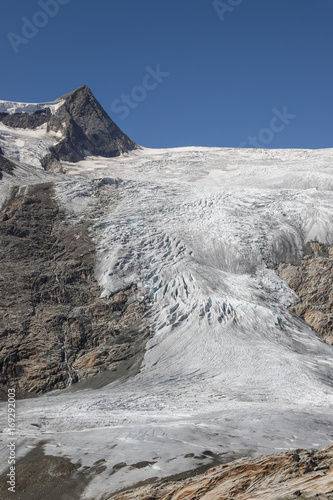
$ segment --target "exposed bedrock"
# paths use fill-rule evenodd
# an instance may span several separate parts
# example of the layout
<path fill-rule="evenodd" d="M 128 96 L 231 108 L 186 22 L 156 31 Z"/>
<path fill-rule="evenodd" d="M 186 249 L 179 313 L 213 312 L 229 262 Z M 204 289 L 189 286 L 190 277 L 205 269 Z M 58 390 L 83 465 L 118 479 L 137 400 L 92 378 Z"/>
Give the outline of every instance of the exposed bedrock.
<path fill-rule="evenodd" d="M 0 120 L 7 126 L 12 128 L 35 129 L 40 126 L 49 121 L 51 116 L 51 112 L 49 108 L 38 110 L 33 113 L 24 113 L 26 112 L 18 113 L 0 113 Z"/>
<path fill-rule="evenodd" d="M 6 387 L 16 385 L 19 395 L 38 394 L 54 389 L 62 389 L 82 379 L 88 378 L 105 371 L 114 371 L 114 378 L 131 372 L 131 368 L 138 365 L 138 361 L 143 354 L 150 333 L 141 320 L 147 308 L 147 303 L 137 300 L 135 282 L 106 300 L 99 298 L 101 291 L 94 277 L 95 247 L 88 233 L 89 219 L 70 223 L 55 201 L 52 184 L 40 184 L 14 192 L 10 201 L 0 213 L 0 336 L 1 340 L 0 359 L 0 382 L 3 394 L 7 392 Z"/>
<path fill-rule="evenodd" d="M 3 152 L 1 148 L 0 149 L 0 180 L 2 179 L 3 173 L 10 174 L 11 176 L 15 168 L 15 164 L 3 155 Z"/>
<path fill-rule="evenodd" d="M 292 306 L 293 311 L 302 318 L 329 344 L 333 345 L 333 246 L 322 245 L 316 242 L 312 242 L 307 245 L 306 253 L 299 266 L 287 264 L 279 264 L 278 271 L 280 275 L 296 293 L 300 300 Z"/>
<path fill-rule="evenodd" d="M 297 450 L 286 453 L 279 453 L 258 458 L 246 458 L 210 469 L 202 475 L 179 481 L 163 481 L 105 498 L 116 500 L 128 500 L 132 499 L 141 500 L 229 500 L 277 500 L 306 499 L 329 500 L 333 499 L 333 446 L 320 451 Z"/>

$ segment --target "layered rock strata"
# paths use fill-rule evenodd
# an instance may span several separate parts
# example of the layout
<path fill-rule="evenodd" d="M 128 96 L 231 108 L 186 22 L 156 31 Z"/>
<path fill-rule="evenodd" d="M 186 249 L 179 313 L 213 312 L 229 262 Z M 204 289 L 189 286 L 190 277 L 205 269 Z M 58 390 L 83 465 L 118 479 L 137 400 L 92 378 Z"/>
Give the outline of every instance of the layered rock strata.
<path fill-rule="evenodd" d="M 222 500 L 266 500 L 309 499 L 326 500 L 333 499 L 333 445 L 321 451 L 296 450 L 288 453 L 280 453 L 252 459 L 246 458 L 210 469 L 206 473 L 189 479 L 178 481 L 160 481 L 153 485 L 149 485 L 108 497 L 114 500 Z"/>

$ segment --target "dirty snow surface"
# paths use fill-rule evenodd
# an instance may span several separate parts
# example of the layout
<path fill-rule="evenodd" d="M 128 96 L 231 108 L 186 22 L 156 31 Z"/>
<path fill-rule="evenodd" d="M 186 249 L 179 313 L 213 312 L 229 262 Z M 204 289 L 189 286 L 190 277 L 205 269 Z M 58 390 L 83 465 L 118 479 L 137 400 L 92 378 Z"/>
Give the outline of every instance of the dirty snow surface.
<path fill-rule="evenodd" d="M 143 149 L 119 158 L 109 159 L 90 157 L 77 164 L 65 164 L 66 180 L 57 183 L 57 198 L 72 219 L 96 213 L 92 234 L 97 243 L 96 276 L 106 297 L 132 282 L 138 283 L 140 295 L 151 299 L 147 317 L 152 333 L 139 374 L 129 380 L 119 380 L 101 389 L 52 394 L 18 403 L 17 433 L 20 457 L 40 440 L 46 441 L 45 453 L 67 457 L 88 467 L 101 460 L 106 469 L 93 479 L 82 498 L 96 499 L 149 478 L 165 477 L 209 464 L 213 454 L 229 459 L 303 447 L 320 448 L 333 442 L 332 412 L 333 394 L 333 349 L 316 336 L 308 326 L 287 309 L 298 298 L 277 275 L 274 268 L 279 262 L 298 262 L 306 242 L 314 240 L 325 243 L 333 243 L 333 150 L 262 150 L 203 148 L 182 148 L 166 150 Z M 107 185 L 108 195 L 98 198 L 97 183 Z M 2 429 L 6 430 L 6 422 L 3 418 Z"/>

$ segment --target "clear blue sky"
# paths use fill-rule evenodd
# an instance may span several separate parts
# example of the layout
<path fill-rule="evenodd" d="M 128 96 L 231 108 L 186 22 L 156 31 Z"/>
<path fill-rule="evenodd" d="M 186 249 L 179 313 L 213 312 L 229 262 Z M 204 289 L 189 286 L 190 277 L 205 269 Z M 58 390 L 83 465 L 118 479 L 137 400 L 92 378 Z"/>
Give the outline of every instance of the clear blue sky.
<path fill-rule="evenodd" d="M 229 9 L 223 15 L 223 5 L 217 13 L 212 0 L 50 0 L 57 13 L 40 15 L 42 9 L 37 0 L 12 0 L 1 2 L 0 32 L 1 64 L 0 99 L 30 102 L 51 100 L 84 84 L 90 87 L 111 118 L 136 142 L 147 147 L 171 147 L 192 145 L 236 147 L 250 136 L 261 137 L 268 148 L 316 148 L 333 147 L 332 121 L 333 109 L 333 0 L 224 0 Z M 293 119 L 274 120 L 274 109 L 282 113 L 284 106 Z M 155 81 L 147 69 L 155 70 L 158 64 L 164 76 Z M 25 28 L 25 36 L 23 16 L 39 28 Z M 121 101 L 126 95 L 130 97 L 132 109 Z M 7 36 L 10 32 L 23 38 L 19 39 Z"/>

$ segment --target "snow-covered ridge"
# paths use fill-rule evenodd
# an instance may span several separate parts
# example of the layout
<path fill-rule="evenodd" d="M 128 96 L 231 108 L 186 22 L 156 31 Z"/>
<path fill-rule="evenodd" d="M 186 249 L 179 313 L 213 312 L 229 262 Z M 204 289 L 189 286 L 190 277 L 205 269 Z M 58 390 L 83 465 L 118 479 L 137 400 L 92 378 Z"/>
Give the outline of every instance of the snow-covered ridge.
<path fill-rule="evenodd" d="M 16 113 L 25 113 L 32 114 L 37 111 L 41 111 L 47 108 L 49 108 L 52 114 L 53 114 L 61 107 L 64 102 L 63 98 L 62 100 L 58 100 L 49 102 L 39 103 L 25 103 L 9 101 L 0 100 L 0 112 L 3 113 L 13 114 Z"/>

